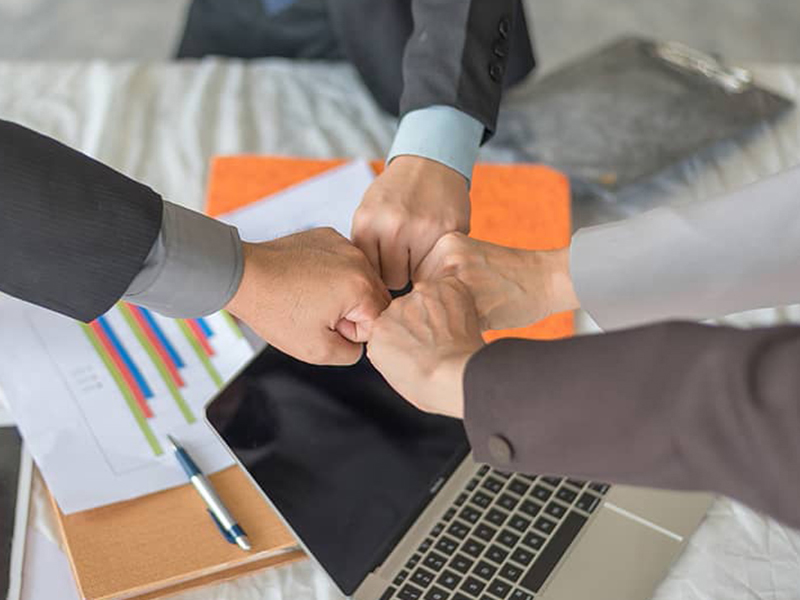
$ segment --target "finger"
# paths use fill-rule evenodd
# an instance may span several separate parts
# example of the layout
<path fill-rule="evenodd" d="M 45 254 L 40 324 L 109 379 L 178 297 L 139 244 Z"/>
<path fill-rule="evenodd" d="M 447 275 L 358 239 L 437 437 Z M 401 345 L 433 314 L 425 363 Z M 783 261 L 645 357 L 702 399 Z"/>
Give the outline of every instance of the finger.
<path fill-rule="evenodd" d="M 427 236 L 421 233 L 415 237 L 413 242 L 410 247 L 409 256 L 409 276 L 413 277 L 421 264 L 435 249 L 440 238 L 438 233 L 432 236 L 429 233 Z"/>
<path fill-rule="evenodd" d="M 436 279 L 440 276 L 441 262 L 439 247 L 437 243 L 429 253 L 419 264 L 413 274 L 413 279 L 414 283 Z"/>
<path fill-rule="evenodd" d="M 371 336 L 374 320 L 357 322 L 346 319 L 341 319 L 335 328 L 343 337 L 352 342 L 357 343 L 364 343 L 368 342 Z"/>
<path fill-rule="evenodd" d="M 409 283 L 409 249 L 407 244 L 400 240 L 389 242 L 382 239 L 379 243 L 381 270 L 381 276 L 387 287 L 391 290 L 401 290 Z"/>
<path fill-rule="evenodd" d="M 389 305 L 390 297 L 382 286 L 373 296 L 363 299 L 352 309 L 346 313 L 336 326 L 337 330 L 345 337 L 354 342 L 367 342 L 370 336 L 372 323 L 378 318 Z"/>
<path fill-rule="evenodd" d="M 363 344 L 353 342 L 345 338 L 339 331 L 333 330 L 324 331 L 321 343 L 325 345 L 321 360 L 313 362 L 313 364 L 336 366 L 347 366 L 352 365 L 359 361 L 363 353 Z"/>
<path fill-rule="evenodd" d="M 414 282 L 439 279 L 448 275 L 452 270 L 447 268 L 446 258 L 457 249 L 457 238 L 452 234 L 445 234 L 436 241 L 428 253 L 421 261 L 414 273 Z"/>
<path fill-rule="evenodd" d="M 364 253 L 376 273 L 381 277 L 381 268 L 379 248 L 379 239 L 372 229 L 359 227 L 354 224 L 352 236 L 352 243 Z"/>

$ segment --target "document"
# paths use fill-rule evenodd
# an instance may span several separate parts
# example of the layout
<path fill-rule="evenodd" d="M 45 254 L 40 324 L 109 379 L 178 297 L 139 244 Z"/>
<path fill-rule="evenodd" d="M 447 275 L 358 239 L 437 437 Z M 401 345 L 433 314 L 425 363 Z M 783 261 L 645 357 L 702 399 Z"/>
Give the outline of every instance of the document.
<path fill-rule="evenodd" d="M 211 473 L 233 464 L 232 458 L 204 421 L 204 406 L 231 377 L 252 358 L 253 350 L 232 318 L 224 312 L 200 319 L 174 320 L 122 302 L 91 324 L 83 324 L 42 308 L 4 297 L 0 303 L 0 384 L 12 414 L 48 486 L 63 512 L 67 514 L 129 499 L 186 483 L 185 476 L 166 446 L 165 437 L 169 432 L 181 439 L 203 469 Z"/>
<path fill-rule="evenodd" d="M 242 240 L 250 242 L 266 241 L 318 227 L 331 227 L 349 239 L 353 216 L 375 175 L 367 161 L 357 160 L 325 172 L 243 208 L 219 217 L 221 221 L 238 227 Z"/>

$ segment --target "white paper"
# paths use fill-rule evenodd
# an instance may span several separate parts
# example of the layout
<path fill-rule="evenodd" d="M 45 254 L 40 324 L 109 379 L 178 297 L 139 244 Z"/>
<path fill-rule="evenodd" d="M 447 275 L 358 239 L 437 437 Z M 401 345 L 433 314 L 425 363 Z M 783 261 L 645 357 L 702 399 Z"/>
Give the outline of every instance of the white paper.
<path fill-rule="evenodd" d="M 349 238 L 353 216 L 364 194 L 374 178 L 374 173 L 366 161 L 358 160 L 330 170 L 238 210 L 221 216 L 220 220 L 237 227 L 242 239 L 249 242 L 258 242 L 270 240 L 313 228 L 327 226 L 332 227 L 342 235 Z"/>
<path fill-rule="evenodd" d="M 113 361 L 105 363 L 101 357 L 114 354 L 102 351 L 102 336 L 93 329 L 61 315 L 15 300 L 4 300 L 0 304 L 0 382 L 16 422 L 49 488 L 66 514 L 137 497 L 186 483 L 186 476 L 166 447 L 165 435 L 171 433 L 181 440 L 203 469 L 210 473 L 234 464 L 229 453 L 204 421 L 204 405 L 217 393 L 221 382 L 229 380 L 252 356 L 252 348 L 228 318 L 220 313 L 207 317 L 203 323 L 213 334 L 203 338 L 210 347 L 205 353 L 198 341 L 200 322 L 176 321 L 149 312 L 155 327 L 137 327 L 132 307 L 118 305 L 103 317 L 144 383 L 127 384 Z M 160 332 L 168 342 L 160 355 L 144 332 Z M 132 388 L 147 389 L 151 397 L 136 400 L 131 392 L 122 393 Z M 177 375 L 157 365 L 173 364 Z M 178 358 L 165 358 L 167 345 Z M 187 323 L 195 325 L 194 335 Z"/>

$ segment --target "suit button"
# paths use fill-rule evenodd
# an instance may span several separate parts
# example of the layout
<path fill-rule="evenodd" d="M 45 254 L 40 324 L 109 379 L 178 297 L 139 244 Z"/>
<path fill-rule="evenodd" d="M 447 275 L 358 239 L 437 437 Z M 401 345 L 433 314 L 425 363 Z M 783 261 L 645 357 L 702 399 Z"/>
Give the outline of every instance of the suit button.
<path fill-rule="evenodd" d="M 504 71 L 503 65 L 497 62 L 490 64 L 489 69 L 489 74 L 491 79 L 496 82 L 501 82 L 503 77 Z"/>
<path fill-rule="evenodd" d="M 510 33 L 511 27 L 511 20 L 507 17 L 503 17 L 498 24 L 498 31 L 500 35 L 503 39 L 507 39 Z"/>
<path fill-rule="evenodd" d="M 492 48 L 493 53 L 496 57 L 501 58 L 505 58 L 508 54 L 508 45 L 501 40 L 497 40 L 494 44 Z"/>
<path fill-rule="evenodd" d="M 513 449 L 509 442 L 502 436 L 498 434 L 496 434 L 489 437 L 488 442 L 488 446 L 489 454 L 496 463 L 500 465 L 508 465 L 511 461 L 513 457 Z"/>

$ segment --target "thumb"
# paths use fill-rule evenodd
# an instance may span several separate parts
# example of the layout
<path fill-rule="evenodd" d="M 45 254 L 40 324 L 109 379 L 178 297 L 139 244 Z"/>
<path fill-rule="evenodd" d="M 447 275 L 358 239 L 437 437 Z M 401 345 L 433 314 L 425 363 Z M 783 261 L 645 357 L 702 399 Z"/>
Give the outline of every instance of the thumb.
<path fill-rule="evenodd" d="M 370 318 L 357 307 L 349 313 L 336 324 L 336 331 L 350 341 L 358 343 L 365 343 L 369 340 L 375 318 Z"/>
<path fill-rule="evenodd" d="M 325 364 L 333 366 L 347 366 L 352 365 L 359 361 L 363 352 L 363 344 L 353 341 L 340 332 L 337 324 L 337 330 L 329 330 L 324 333 L 321 342 L 326 345 L 325 360 Z"/>

